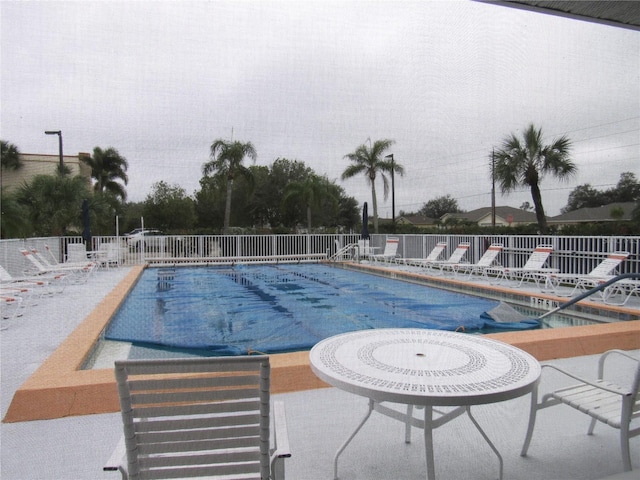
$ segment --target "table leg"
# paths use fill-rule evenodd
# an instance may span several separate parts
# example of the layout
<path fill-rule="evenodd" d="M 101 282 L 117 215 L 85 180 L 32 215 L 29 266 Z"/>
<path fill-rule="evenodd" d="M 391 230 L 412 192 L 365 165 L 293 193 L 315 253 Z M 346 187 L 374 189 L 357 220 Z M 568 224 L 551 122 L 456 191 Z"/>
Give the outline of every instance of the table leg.
<path fill-rule="evenodd" d="M 433 439 L 433 407 L 429 405 L 425 406 L 424 429 L 425 455 L 427 470 L 427 480 L 435 480 L 435 467 L 434 462 Z"/>
<path fill-rule="evenodd" d="M 502 457 L 497 449 L 490 440 L 484 431 L 480 426 L 471 413 L 470 405 L 466 407 L 468 416 L 481 434 L 490 447 L 498 458 L 499 462 L 499 480 L 502 480 L 503 476 L 503 461 Z"/>
<path fill-rule="evenodd" d="M 533 389 L 531 395 L 530 411 L 529 416 L 529 420 L 526 434 L 524 443 L 521 452 L 521 456 L 526 456 L 531 440 L 535 424 L 537 411 L 537 393 L 538 385 L 536 384 Z"/>
<path fill-rule="evenodd" d="M 368 411 L 355 430 L 342 445 L 335 454 L 334 459 L 334 480 L 338 480 L 338 459 L 341 454 L 366 422 L 370 416 L 374 409 L 374 401 L 371 399 L 369 399 Z"/>

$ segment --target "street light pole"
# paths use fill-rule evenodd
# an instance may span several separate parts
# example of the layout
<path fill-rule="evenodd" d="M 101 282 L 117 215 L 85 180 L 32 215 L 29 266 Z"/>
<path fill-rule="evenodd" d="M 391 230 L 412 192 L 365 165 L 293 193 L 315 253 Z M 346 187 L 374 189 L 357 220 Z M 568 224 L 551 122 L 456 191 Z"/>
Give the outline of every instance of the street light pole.
<path fill-rule="evenodd" d="M 51 131 L 50 130 L 43 132 L 47 135 L 58 135 L 59 139 L 59 168 L 61 175 L 63 172 L 63 149 L 62 134 L 61 130 L 55 131 Z"/>
<path fill-rule="evenodd" d="M 385 157 L 385 159 L 390 157 L 391 161 L 391 170 L 392 190 L 392 227 L 395 234 L 395 196 L 394 173 L 394 154 L 390 154 Z"/>

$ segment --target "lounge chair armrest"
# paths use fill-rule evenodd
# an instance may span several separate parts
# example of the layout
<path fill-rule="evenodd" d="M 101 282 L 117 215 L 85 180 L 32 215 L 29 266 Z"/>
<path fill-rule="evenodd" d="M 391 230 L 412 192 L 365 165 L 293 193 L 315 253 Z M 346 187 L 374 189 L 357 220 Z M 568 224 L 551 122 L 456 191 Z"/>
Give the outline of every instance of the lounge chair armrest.
<path fill-rule="evenodd" d="M 291 457 L 288 434 L 288 431 L 284 406 L 284 402 L 280 401 L 274 401 L 273 405 L 274 433 L 274 443 L 275 449 L 271 455 L 271 478 L 274 480 L 284 480 L 285 476 L 285 470 L 284 459 Z"/>
<path fill-rule="evenodd" d="M 597 381 L 595 382 L 573 374 L 556 366 L 552 365 L 542 365 L 542 368 L 550 368 L 559 372 L 582 383 L 598 388 L 605 391 L 623 396 L 628 395 L 632 395 L 632 392 L 626 390 L 618 386 L 615 388 L 605 385 Z"/>
<path fill-rule="evenodd" d="M 123 464 L 123 461 L 126 456 L 126 450 L 125 439 L 122 435 L 119 441 L 110 457 L 103 467 L 103 471 L 120 471 L 123 480 L 127 480 L 128 476 L 127 472 Z"/>

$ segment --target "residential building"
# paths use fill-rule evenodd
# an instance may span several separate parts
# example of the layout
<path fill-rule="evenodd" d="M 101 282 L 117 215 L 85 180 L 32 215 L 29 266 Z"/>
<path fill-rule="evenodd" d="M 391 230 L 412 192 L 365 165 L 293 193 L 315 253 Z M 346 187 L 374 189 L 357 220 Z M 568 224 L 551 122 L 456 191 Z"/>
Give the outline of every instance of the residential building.
<path fill-rule="evenodd" d="M 38 175 L 57 175 L 60 159 L 59 155 L 27 154 L 20 154 L 21 168 L 15 170 L 1 169 L 0 186 L 3 193 L 11 192 Z M 64 155 L 63 160 L 64 166 L 69 168 L 72 176 L 81 175 L 87 179 L 89 185 L 91 182 L 91 168 L 80 161 L 80 155 L 89 155 L 81 153 L 75 156 Z"/>

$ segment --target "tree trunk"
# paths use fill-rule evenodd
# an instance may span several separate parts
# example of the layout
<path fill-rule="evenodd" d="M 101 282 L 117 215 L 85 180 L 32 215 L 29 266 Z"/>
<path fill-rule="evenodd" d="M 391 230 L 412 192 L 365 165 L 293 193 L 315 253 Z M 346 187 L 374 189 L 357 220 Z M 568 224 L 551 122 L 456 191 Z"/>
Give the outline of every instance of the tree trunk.
<path fill-rule="evenodd" d="M 308 228 L 308 232 L 309 234 L 312 233 L 312 224 L 311 205 L 308 204 L 307 207 L 307 216 Z"/>
<path fill-rule="evenodd" d="M 227 190 L 225 208 L 225 212 L 223 228 L 223 233 L 228 234 L 229 225 L 230 221 L 231 199 L 232 193 L 233 179 L 228 179 L 227 184 Z"/>
<path fill-rule="evenodd" d="M 373 208 L 374 226 L 374 233 L 378 234 L 378 221 L 377 204 L 377 200 L 374 182 L 372 181 L 371 186 L 372 184 L 372 204 Z"/>
<path fill-rule="evenodd" d="M 531 185 L 531 191 L 532 197 L 534 204 L 537 221 L 539 226 L 540 234 L 547 234 L 547 222 L 542 202 L 540 189 L 538 183 Z"/>

